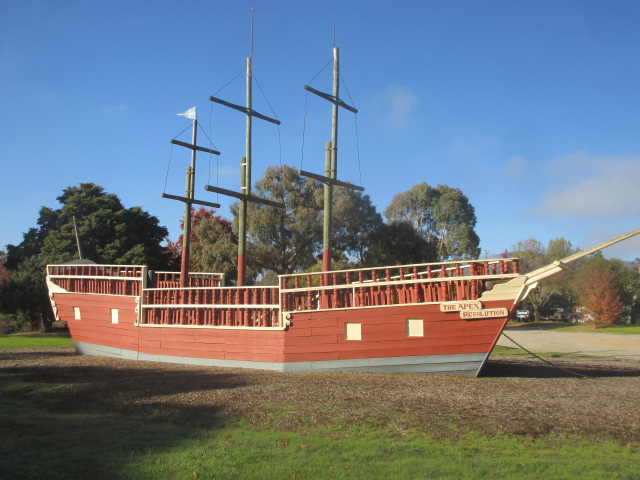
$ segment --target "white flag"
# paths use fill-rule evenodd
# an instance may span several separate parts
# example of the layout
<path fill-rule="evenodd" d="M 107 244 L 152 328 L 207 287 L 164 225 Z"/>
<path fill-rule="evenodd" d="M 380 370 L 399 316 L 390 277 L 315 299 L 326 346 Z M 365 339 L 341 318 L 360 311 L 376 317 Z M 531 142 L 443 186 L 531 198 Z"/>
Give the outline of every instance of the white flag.
<path fill-rule="evenodd" d="M 181 116 L 194 120 L 196 119 L 196 107 L 194 106 L 187 110 L 187 111 L 177 114 L 179 116 Z"/>

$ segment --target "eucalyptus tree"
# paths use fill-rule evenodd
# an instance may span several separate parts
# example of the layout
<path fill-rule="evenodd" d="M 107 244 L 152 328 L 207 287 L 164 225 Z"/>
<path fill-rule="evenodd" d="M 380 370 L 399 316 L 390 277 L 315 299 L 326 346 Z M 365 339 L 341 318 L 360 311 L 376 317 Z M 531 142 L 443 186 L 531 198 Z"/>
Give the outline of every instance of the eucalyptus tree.
<path fill-rule="evenodd" d="M 570 241 L 563 238 L 550 239 L 546 248 L 538 239 L 529 238 L 514 245 L 509 255 L 520 258 L 520 271 L 526 273 L 579 252 L 579 248 L 573 247 Z M 571 272 L 566 271 L 540 281 L 537 289 L 530 293 L 526 300 L 534 307 L 534 314 L 536 321 L 540 320 L 542 310 L 549 304 L 565 307 L 570 307 L 576 300 L 574 292 L 571 287 Z M 575 264 L 569 268 L 576 268 Z"/>
<path fill-rule="evenodd" d="M 480 240 L 475 230 L 477 220 L 474 208 L 469 201 L 468 197 L 459 189 L 443 185 L 431 187 L 425 181 L 416 185 L 409 190 L 395 195 L 384 213 L 389 221 L 408 221 L 418 230 L 427 242 L 436 242 L 439 260 L 462 259 L 477 259 L 480 252 L 479 246 Z"/>
<path fill-rule="evenodd" d="M 323 212 L 323 185 L 316 180 L 299 176 L 297 170 L 287 166 L 274 166 L 267 169 L 264 175 L 251 189 L 254 195 L 284 204 L 285 208 L 281 209 L 253 202 L 248 207 L 248 228 L 247 263 L 255 272 L 282 274 L 292 273 L 309 269 L 317 263 L 322 250 Z M 373 235 L 383 225 L 382 218 L 368 196 L 345 187 L 335 187 L 333 198 L 333 253 L 335 261 L 358 263 L 364 260 Z M 238 204 L 231 207 L 234 218 L 234 228 L 237 232 Z"/>

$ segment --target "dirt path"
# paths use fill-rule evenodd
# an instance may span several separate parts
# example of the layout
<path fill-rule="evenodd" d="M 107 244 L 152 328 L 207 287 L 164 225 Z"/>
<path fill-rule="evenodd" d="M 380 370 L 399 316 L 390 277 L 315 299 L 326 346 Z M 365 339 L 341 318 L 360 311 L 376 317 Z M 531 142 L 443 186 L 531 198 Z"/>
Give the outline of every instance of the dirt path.
<path fill-rule="evenodd" d="M 505 334 L 522 346 L 536 353 L 550 352 L 567 353 L 582 355 L 592 355 L 622 359 L 631 359 L 640 360 L 640 335 L 625 335 L 598 333 L 575 333 L 561 332 L 545 329 L 529 329 L 525 327 L 506 327 Z M 503 334 L 498 341 L 498 345 L 509 347 L 518 347 Z"/>

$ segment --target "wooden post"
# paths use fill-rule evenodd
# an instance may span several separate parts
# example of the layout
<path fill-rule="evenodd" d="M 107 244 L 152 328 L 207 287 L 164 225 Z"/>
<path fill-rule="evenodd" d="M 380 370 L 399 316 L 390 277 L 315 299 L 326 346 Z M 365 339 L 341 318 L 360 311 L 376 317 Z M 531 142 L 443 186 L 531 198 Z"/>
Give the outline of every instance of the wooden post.
<path fill-rule="evenodd" d="M 331 230 L 332 208 L 332 201 L 333 185 L 329 183 L 324 183 L 324 212 L 323 235 L 323 262 L 322 267 L 323 271 L 327 271 L 331 270 Z M 325 149 L 325 176 L 331 177 L 332 163 L 332 142 L 327 142 Z"/>
<path fill-rule="evenodd" d="M 191 165 L 187 168 L 185 186 L 185 198 L 183 199 L 185 204 L 185 210 L 183 224 L 183 238 L 180 285 L 183 288 L 188 285 L 188 274 L 190 251 L 191 217 L 191 210 L 194 199 L 195 172 L 196 170 L 196 151 L 197 129 L 197 119 L 193 117 L 192 128 L 192 140 Z"/>
<path fill-rule="evenodd" d="M 181 264 L 180 287 L 184 288 L 188 286 L 188 274 L 190 255 L 191 214 L 191 202 L 187 201 L 185 204 L 185 208 L 183 224 L 183 242 Z M 190 165 L 186 170 L 185 195 L 186 199 L 191 199 L 193 191 L 193 169 Z"/>

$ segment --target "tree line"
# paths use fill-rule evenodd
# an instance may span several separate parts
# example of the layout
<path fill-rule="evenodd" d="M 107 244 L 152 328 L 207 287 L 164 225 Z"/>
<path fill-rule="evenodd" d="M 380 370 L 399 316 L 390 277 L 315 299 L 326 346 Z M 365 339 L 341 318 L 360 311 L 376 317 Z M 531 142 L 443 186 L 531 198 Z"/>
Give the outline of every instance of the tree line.
<path fill-rule="evenodd" d="M 640 323 L 640 259 L 636 259 L 631 268 L 619 259 L 605 259 L 601 252 L 576 261 L 569 265 L 570 271 L 564 271 L 542 280 L 536 290 L 529 294 L 524 303 L 529 304 L 533 307 L 535 320 L 539 321 L 543 314 L 553 308 L 561 308 L 576 311 L 579 316 L 595 322 L 597 326 L 606 326 L 617 322 Z M 511 256 L 520 258 L 521 272 L 525 273 L 577 253 L 581 250 L 573 246 L 570 241 L 560 238 L 550 240 L 546 247 L 539 241 L 533 238 L 529 238 L 512 247 Z"/>
<path fill-rule="evenodd" d="M 76 227 L 84 258 L 103 264 L 143 264 L 154 270 L 178 270 L 183 236 L 172 242 L 158 219 L 138 207 L 126 208 L 117 196 L 92 183 L 67 187 L 57 199 L 61 206 L 57 208 L 41 207 L 36 226 L 24 233 L 21 244 L 7 246 L 7 252 L 0 252 L 0 313 L 11 314 L 16 326 L 50 329 L 52 316 L 44 279 L 46 265 L 67 262 L 77 258 Z M 335 269 L 432 262 L 460 259 L 477 259 L 480 253 L 474 208 L 461 190 L 444 185 L 434 187 L 423 182 L 395 196 L 384 212 L 386 222 L 366 194 L 342 187 L 334 187 L 332 238 L 332 259 Z M 248 206 L 247 279 L 249 283 L 276 284 L 278 275 L 321 269 L 323 215 L 323 185 L 316 180 L 302 177 L 290 166 L 269 167 L 251 190 L 255 195 L 284 204 L 284 210 L 253 203 Z M 225 218 L 214 210 L 202 208 L 192 210 L 190 271 L 224 272 L 229 283 L 234 284 L 237 266 L 238 204 L 231 205 L 232 218 Z M 560 258 L 573 247 L 567 241 L 559 240 L 545 249 L 534 240 L 528 240 L 514 247 L 513 255 L 522 257 L 523 267 L 532 269 L 552 257 Z M 559 300 L 570 302 L 577 298 L 576 289 L 565 293 L 563 283 L 551 279 L 544 282 L 534 303 L 540 307 Z M 619 292 L 628 311 L 630 294 Z M 616 278 L 624 274 L 620 269 L 613 272 Z"/>

